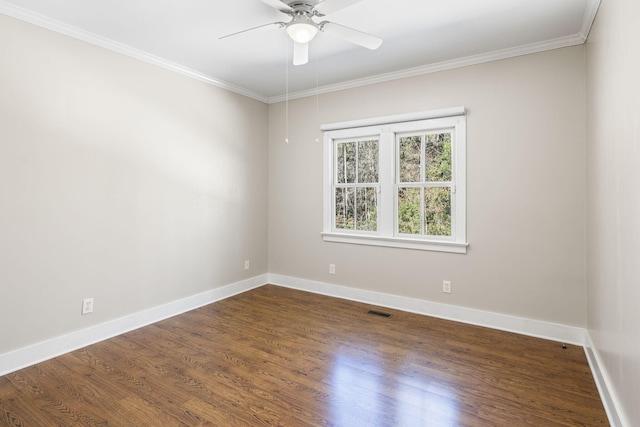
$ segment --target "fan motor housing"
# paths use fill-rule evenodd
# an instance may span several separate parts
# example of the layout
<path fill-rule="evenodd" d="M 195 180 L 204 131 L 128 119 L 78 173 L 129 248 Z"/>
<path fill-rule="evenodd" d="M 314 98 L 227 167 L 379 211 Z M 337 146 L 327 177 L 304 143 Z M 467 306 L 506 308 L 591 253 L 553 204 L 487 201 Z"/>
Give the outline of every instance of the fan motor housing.
<path fill-rule="evenodd" d="M 314 10 L 315 6 L 322 2 L 319 0 L 291 0 L 283 2 L 293 9 L 289 14 L 302 14 L 309 15 L 324 16 L 318 12 Z"/>

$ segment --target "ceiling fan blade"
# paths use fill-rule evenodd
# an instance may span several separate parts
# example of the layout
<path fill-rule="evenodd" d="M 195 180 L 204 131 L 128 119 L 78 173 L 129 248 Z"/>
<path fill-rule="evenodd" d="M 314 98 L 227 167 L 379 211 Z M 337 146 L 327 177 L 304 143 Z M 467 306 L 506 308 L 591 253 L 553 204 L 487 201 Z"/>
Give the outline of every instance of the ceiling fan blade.
<path fill-rule="evenodd" d="M 330 22 L 323 22 L 321 25 L 321 30 L 326 33 L 350 42 L 372 50 L 379 48 L 383 41 L 382 39 L 366 33 L 356 30 L 352 28 Z"/>
<path fill-rule="evenodd" d="M 275 23 L 271 23 L 258 26 L 247 29 L 237 32 L 229 34 L 219 37 L 219 40 L 237 35 L 247 32 L 271 26 L 277 26 L 280 28 L 284 27 L 286 24 L 283 22 L 273 22 Z"/>
<path fill-rule="evenodd" d="M 315 10 L 321 14 L 326 15 L 347 7 L 359 2 L 363 0 L 324 0 L 315 6 Z"/>
<path fill-rule="evenodd" d="M 303 65 L 308 63 L 308 51 L 309 43 L 300 43 L 294 42 L 293 57 L 293 65 Z"/>
<path fill-rule="evenodd" d="M 286 4 L 279 0 L 260 0 L 264 3 L 283 12 L 291 11 L 292 9 L 290 6 Z"/>

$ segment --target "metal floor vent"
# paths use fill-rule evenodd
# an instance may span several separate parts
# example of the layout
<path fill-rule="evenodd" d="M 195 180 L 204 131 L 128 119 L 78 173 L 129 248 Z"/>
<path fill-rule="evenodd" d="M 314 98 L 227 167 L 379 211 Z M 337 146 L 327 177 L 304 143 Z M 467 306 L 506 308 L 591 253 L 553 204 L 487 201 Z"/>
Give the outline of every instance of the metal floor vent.
<path fill-rule="evenodd" d="M 391 314 L 378 311 L 372 310 L 370 310 L 366 313 L 382 317 L 389 318 L 392 316 Z"/>

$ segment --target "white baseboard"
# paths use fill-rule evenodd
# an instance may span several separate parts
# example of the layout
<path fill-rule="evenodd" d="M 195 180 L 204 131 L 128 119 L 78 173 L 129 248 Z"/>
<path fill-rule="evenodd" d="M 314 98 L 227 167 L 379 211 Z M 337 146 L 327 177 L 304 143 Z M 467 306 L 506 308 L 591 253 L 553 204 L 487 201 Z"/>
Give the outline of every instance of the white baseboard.
<path fill-rule="evenodd" d="M 620 402 L 611 386 L 611 382 L 598 353 L 587 331 L 582 328 L 520 317 L 455 306 L 417 299 L 353 288 L 275 274 L 269 274 L 269 283 L 281 286 L 365 303 L 450 320 L 561 342 L 582 346 L 584 350 L 609 420 L 612 427 L 631 427 L 621 409 Z"/>
<path fill-rule="evenodd" d="M 598 351 L 593 342 L 587 330 L 585 333 L 585 353 L 606 412 L 612 427 L 630 427 L 631 425 L 624 414 L 623 408 L 618 398 L 607 371 Z"/>
<path fill-rule="evenodd" d="M 267 283 L 268 275 L 265 274 L 208 291 L 110 321 L 88 328 L 74 332 L 0 355 L 0 376 L 4 375 L 75 350 L 165 319 L 261 286 Z"/>
<path fill-rule="evenodd" d="M 584 346 L 585 330 L 581 328 L 543 321 L 439 303 L 406 297 L 331 284 L 275 274 L 269 274 L 269 283 L 291 288 L 370 304 L 470 324 L 571 344 Z"/>
<path fill-rule="evenodd" d="M 139 328 L 226 298 L 242 293 L 269 283 L 294 289 L 420 314 L 567 343 L 583 346 L 597 386 L 612 427 L 624 427 L 631 426 L 625 420 L 624 414 L 616 409 L 621 407 L 600 357 L 587 331 L 581 328 L 537 320 L 438 303 L 429 301 L 331 284 L 275 274 L 266 274 L 231 284 L 94 326 L 0 355 L 0 376 Z"/>

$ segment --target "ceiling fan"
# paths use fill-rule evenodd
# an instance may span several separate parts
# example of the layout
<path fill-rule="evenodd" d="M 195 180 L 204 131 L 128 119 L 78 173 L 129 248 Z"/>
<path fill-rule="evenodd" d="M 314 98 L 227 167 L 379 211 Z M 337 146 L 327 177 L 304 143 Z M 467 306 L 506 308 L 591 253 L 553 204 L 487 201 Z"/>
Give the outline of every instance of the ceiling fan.
<path fill-rule="evenodd" d="M 377 49 L 382 43 L 382 39 L 346 26 L 327 21 L 315 22 L 313 17 L 321 17 L 356 3 L 362 0 L 260 0 L 268 5 L 291 17 L 290 22 L 275 22 L 255 27 L 220 37 L 222 39 L 261 28 L 273 26 L 284 28 L 294 43 L 293 60 L 293 65 L 302 65 L 308 63 L 308 44 L 316 36 L 319 31 L 332 35 L 360 46 L 373 50 Z"/>

